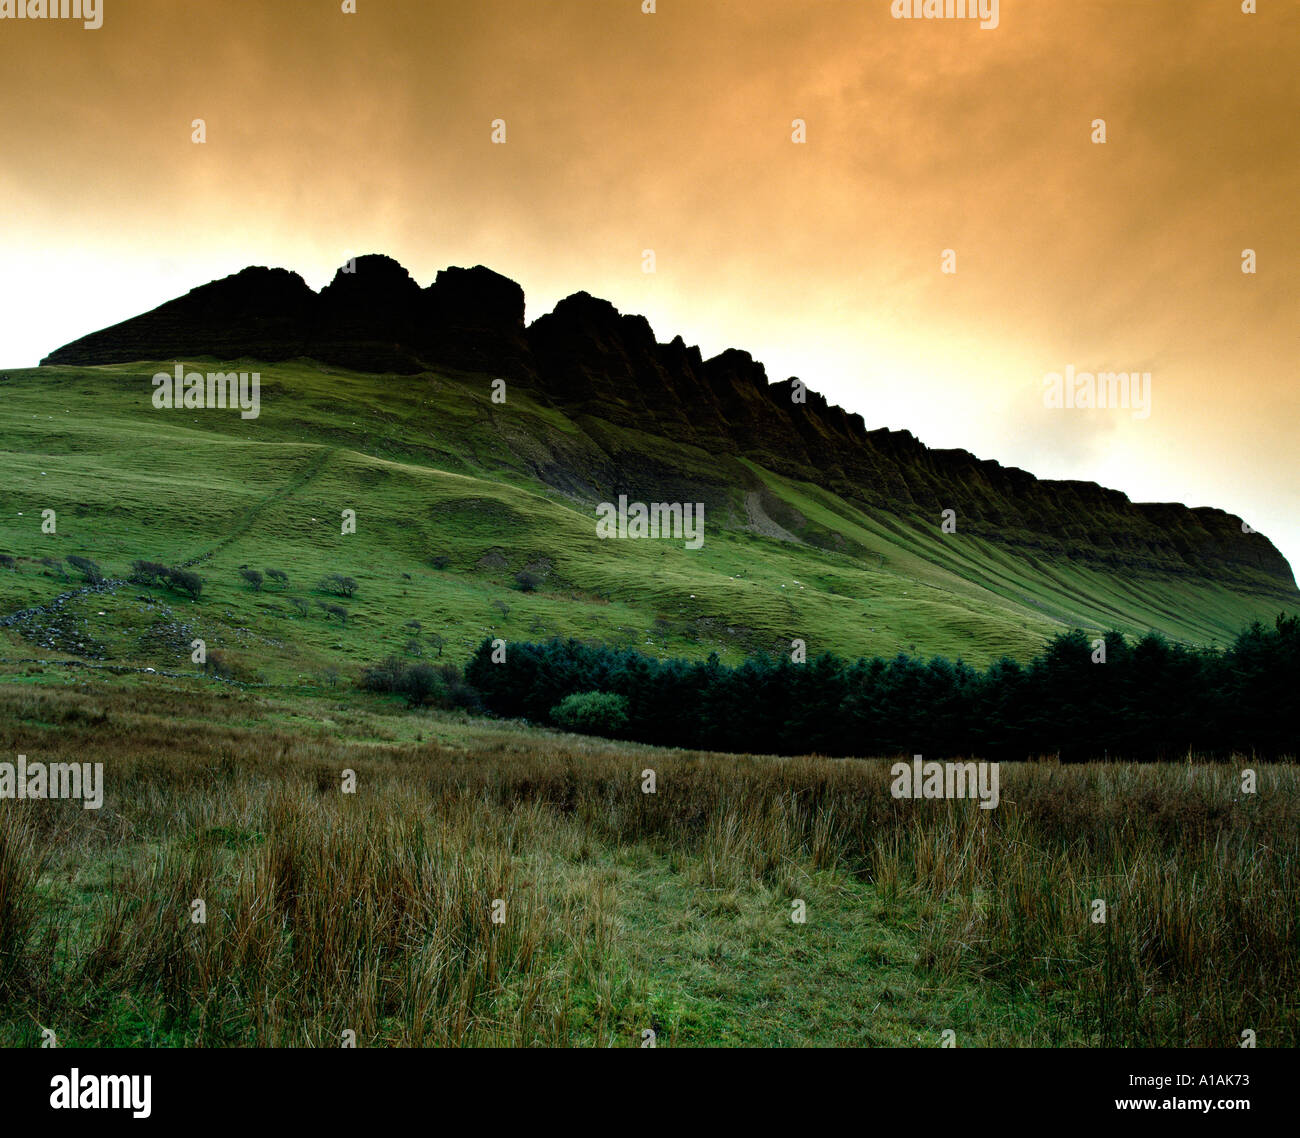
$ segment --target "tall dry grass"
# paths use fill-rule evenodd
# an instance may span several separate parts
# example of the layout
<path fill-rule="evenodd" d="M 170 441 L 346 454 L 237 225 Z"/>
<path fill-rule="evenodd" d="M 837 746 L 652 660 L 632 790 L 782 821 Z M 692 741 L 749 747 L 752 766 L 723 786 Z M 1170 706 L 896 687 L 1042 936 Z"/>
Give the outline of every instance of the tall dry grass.
<path fill-rule="evenodd" d="M 337 1046 L 347 1029 L 364 1045 L 517 1045 L 634 1042 L 644 994 L 638 977 L 610 972 L 619 935 L 615 890 L 592 854 L 644 844 L 702 889 L 784 880 L 800 869 L 832 870 L 872 883 L 884 907 L 915 927 L 919 968 L 936 975 L 986 980 L 1044 1002 L 1064 1024 L 1046 1043 L 1223 1047 L 1251 1028 L 1264 1046 L 1299 1043 L 1297 936 L 1300 781 L 1294 763 L 1259 767 L 1259 793 L 1241 794 L 1237 765 L 1003 765 L 1001 807 L 892 799 L 887 762 L 739 757 L 669 752 L 485 727 L 464 747 L 350 741 L 281 725 L 283 708 L 182 692 L 70 691 L 0 688 L 0 756 L 106 763 L 106 807 L 96 813 L 68 803 L 0 803 L 0 1040 L 29 1042 L 40 1026 L 57 1019 L 76 1037 L 123 1042 Z M 345 768 L 358 773 L 357 794 L 340 792 Z M 190 922 L 194 899 L 207 902 L 207 924 Z M 641 793 L 643 769 L 656 771 L 657 794 Z M 1095 899 L 1106 901 L 1107 921 L 1092 921 Z M 495 900 L 505 900 L 505 923 L 491 921 Z"/>

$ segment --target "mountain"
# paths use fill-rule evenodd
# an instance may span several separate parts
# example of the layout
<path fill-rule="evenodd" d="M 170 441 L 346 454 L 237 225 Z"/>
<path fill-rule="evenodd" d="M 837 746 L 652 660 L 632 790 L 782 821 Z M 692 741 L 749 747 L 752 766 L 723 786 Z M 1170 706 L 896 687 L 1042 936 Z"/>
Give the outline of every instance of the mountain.
<path fill-rule="evenodd" d="M 929 449 L 909 432 L 874 429 L 791 378 L 774 384 L 749 353 L 732 349 L 708 360 L 680 338 L 659 344 L 646 320 L 580 291 L 528 325 L 521 286 L 484 267 L 445 269 L 424 289 L 392 258 L 368 255 L 343 268 L 319 294 L 286 269 L 250 268 L 52 352 L 39 368 L 7 375 L 13 454 L 41 455 L 41 478 L 19 462 L 5 477 L 47 495 L 61 457 L 100 469 L 110 486 L 77 481 L 85 549 L 109 557 L 190 560 L 233 576 L 240 563 L 276 558 L 314 580 L 319 567 L 374 574 L 375 610 L 322 637 L 317 647 L 373 656 L 379 622 L 388 647 L 401 648 L 401 616 L 425 590 L 456 645 L 471 645 L 489 628 L 593 636 L 657 651 L 742 653 L 799 639 L 848 655 L 911 649 L 986 660 L 1003 653 L 1024 656 L 1060 627 L 1163 633 L 1196 643 L 1222 642 L 1249 620 L 1300 609 L 1293 572 L 1273 544 L 1222 510 L 1137 502 L 1090 482 L 1044 480 L 958 450 Z M 145 397 L 152 372 L 205 359 L 263 373 L 263 414 L 254 424 L 219 414 L 160 419 Z M 593 507 L 622 493 L 634 501 L 705 502 L 709 541 L 698 555 L 669 542 L 597 542 Z M 344 501 L 366 519 L 352 543 L 324 545 L 315 524 Z M 164 503 L 154 485 L 162 468 L 191 492 Z M 512 590 L 511 575 L 527 569 L 546 581 L 537 595 Z M 41 407 L 65 391 L 64 422 L 41 425 Z M 227 617 L 258 620 L 234 582 Z M 942 511 L 955 510 L 956 533 L 941 532 Z M 506 402 L 494 401 L 493 380 L 506 379 Z M 441 552 L 450 569 L 430 572 L 429 558 Z M 0 540 L 25 551 L 0 523 Z M 205 500 L 204 477 L 222 496 Z"/>
<path fill-rule="evenodd" d="M 1262 535 L 1242 533 L 1241 519 L 1215 509 L 1132 503 L 1124 494 L 1087 482 L 1046 481 L 959 450 L 932 450 L 906 431 L 868 430 L 861 416 L 849 414 L 810 390 L 796 403 L 797 379 L 771 384 L 761 364 L 735 349 L 708 360 L 679 338 L 659 345 L 644 317 L 619 314 L 612 304 L 580 291 L 526 328 L 523 289 L 485 267 L 446 269 L 423 291 L 395 260 L 375 255 L 359 258 L 316 295 L 296 273 L 253 267 L 52 352 L 41 365 L 96 365 L 203 356 L 281 361 L 301 356 L 357 370 L 413 375 L 445 366 L 521 380 L 575 420 L 588 417 L 649 435 L 663 435 L 713 454 L 747 458 L 783 476 L 809 481 L 865 508 L 931 519 L 938 527 L 941 510 L 955 509 L 960 529 L 1027 554 L 1060 556 L 1119 571 L 1138 568 L 1232 582 L 1248 572 L 1285 590 L 1295 584 L 1289 564 Z M 543 481 L 567 488 L 588 482 L 591 493 L 652 490 L 641 481 L 623 481 L 614 465 L 602 472 L 538 468 Z M 635 466 L 657 486 L 675 481 L 670 470 L 641 453 Z"/>

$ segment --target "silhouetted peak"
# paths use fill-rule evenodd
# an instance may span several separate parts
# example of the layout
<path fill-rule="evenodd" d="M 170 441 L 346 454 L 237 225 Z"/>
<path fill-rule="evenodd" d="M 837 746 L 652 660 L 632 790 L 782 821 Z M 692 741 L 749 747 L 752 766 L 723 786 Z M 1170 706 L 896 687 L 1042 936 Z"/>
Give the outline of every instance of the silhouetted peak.
<path fill-rule="evenodd" d="M 687 346 L 682 336 L 678 335 L 668 344 L 661 346 L 661 355 L 666 365 L 681 371 L 688 371 L 699 374 L 703 366 L 702 354 L 698 346 Z"/>
<path fill-rule="evenodd" d="M 254 266 L 222 279 L 192 289 L 182 300 L 198 301 L 210 312 L 245 313 L 281 313 L 307 309 L 315 298 L 315 294 L 298 274 L 285 269 Z"/>
<path fill-rule="evenodd" d="M 440 271 L 425 293 L 431 305 L 434 318 L 442 323 L 472 327 L 505 326 L 522 332 L 524 326 L 525 296 L 522 287 L 513 280 L 480 265 L 471 268 L 451 267 Z"/>
<path fill-rule="evenodd" d="M 611 302 L 593 296 L 585 291 L 579 291 L 561 300 L 550 314 L 541 318 L 552 324 L 571 329 L 598 332 L 610 331 L 617 328 L 622 316 Z"/>
<path fill-rule="evenodd" d="M 582 291 L 562 299 L 552 312 L 541 317 L 529 327 L 529 338 L 535 349 L 547 355 L 557 354 L 571 361 L 580 360 L 592 367 L 609 366 L 610 357 L 619 357 L 622 361 L 620 373 L 633 363 L 630 357 L 639 359 L 653 354 L 657 346 L 649 322 L 641 315 L 621 315 L 612 303 Z"/>
<path fill-rule="evenodd" d="M 727 380 L 738 381 L 765 389 L 769 386 L 764 365 L 755 361 L 749 352 L 741 349 L 728 349 L 703 363 L 704 373 L 713 384 Z"/>
<path fill-rule="evenodd" d="M 412 309 L 419 300 L 420 288 L 402 265 L 388 256 L 374 254 L 359 257 L 339 268 L 331 282 L 321 291 L 320 298 L 327 310 L 334 311 L 345 309 L 372 311 L 388 309 L 395 305 L 403 309 Z"/>

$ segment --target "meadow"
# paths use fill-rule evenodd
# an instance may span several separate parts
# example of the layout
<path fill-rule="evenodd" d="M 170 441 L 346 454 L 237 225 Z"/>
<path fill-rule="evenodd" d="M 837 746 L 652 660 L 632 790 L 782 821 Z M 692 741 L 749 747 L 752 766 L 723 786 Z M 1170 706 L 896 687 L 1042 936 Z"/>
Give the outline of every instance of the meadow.
<path fill-rule="evenodd" d="M 1240 764 L 1004 764 L 1000 807 L 891 798 L 888 761 L 717 755 L 613 743 L 437 711 L 412 712 L 355 691 L 263 692 L 212 682 L 29 667 L 6 669 L 0 688 L 0 753 L 50 761 L 103 761 L 107 791 L 101 811 L 65 801 L 0 802 L 0 1045 L 35 1046 L 52 1030 L 62 1046 L 339 1046 L 352 1031 L 358 1045 L 644 1046 L 754 1046 L 939 1046 L 950 1031 L 957 1046 L 1234 1046 L 1251 1030 L 1263 1048 L 1300 1042 L 1296 868 L 1300 847 L 1300 782 L 1294 762 L 1259 766 L 1257 794 L 1241 793 Z"/>

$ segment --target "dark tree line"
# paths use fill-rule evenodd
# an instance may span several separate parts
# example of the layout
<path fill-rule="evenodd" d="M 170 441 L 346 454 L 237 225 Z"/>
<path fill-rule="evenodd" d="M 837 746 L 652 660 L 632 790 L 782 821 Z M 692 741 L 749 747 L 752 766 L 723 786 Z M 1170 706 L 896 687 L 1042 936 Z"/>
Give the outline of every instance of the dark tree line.
<path fill-rule="evenodd" d="M 491 640 L 484 640 L 464 673 L 493 714 L 547 724 L 565 697 L 584 692 L 616 693 L 626 700 L 626 724 L 608 733 L 655 744 L 740 752 L 840 755 L 919 753 L 929 757 L 972 755 L 997 761 L 1053 754 L 1070 761 L 1094 758 L 1177 759 L 1189 754 L 1275 756 L 1300 754 L 1300 618 L 1282 616 L 1271 629 L 1255 622 L 1226 650 L 1190 648 L 1151 634 L 1131 642 L 1115 631 L 1105 636 L 1105 662 L 1094 662 L 1093 638 L 1078 630 L 1057 635 L 1027 666 L 1005 657 L 981 672 L 960 661 L 909 657 L 846 660 L 827 654 L 802 663 L 759 656 L 733 669 L 717 661 L 663 660 L 572 640 L 509 644 L 504 662 L 493 663 Z"/>

